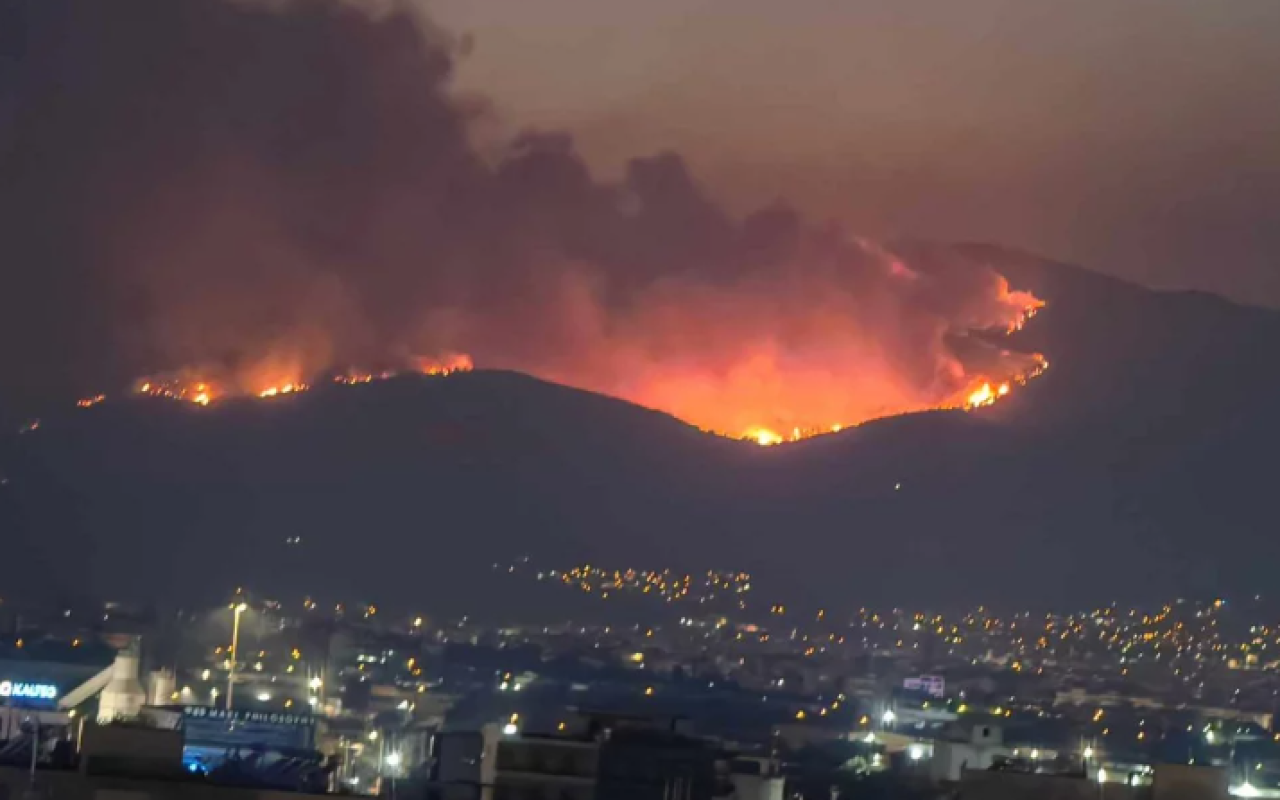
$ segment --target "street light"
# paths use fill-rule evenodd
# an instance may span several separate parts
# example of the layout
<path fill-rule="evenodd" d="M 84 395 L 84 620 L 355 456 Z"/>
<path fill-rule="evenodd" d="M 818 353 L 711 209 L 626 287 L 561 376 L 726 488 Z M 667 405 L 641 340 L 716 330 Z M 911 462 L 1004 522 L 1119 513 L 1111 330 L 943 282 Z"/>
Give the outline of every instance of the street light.
<path fill-rule="evenodd" d="M 233 706 L 234 683 L 238 652 L 238 634 L 241 614 L 245 612 L 248 608 L 246 603 L 241 602 L 232 606 L 233 614 L 233 636 L 229 655 L 228 686 L 226 700 L 226 711 L 231 713 Z"/>
<path fill-rule="evenodd" d="M 386 765 L 391 768 L 394 769 L 398 768 L 402 762 L 402 757 L 400 753 L 393 751 L 386 756 L 385 761 Z"/>

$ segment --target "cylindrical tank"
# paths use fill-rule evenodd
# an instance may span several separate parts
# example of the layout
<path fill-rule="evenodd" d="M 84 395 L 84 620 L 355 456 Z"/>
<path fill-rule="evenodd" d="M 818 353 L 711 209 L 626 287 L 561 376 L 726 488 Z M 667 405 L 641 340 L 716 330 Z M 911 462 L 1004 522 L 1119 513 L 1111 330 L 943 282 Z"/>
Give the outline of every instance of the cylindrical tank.
<path fill-rule="evenodd" d="M 165 668 L 151 672 L 149 680 L 149 704 L 155 706 L 167 705 L 172 702 L 172 696 L 177 691 L 175 674 L 172 670 Z"/>
<path fill-rule="evenodd" d="M 139 670 L 139 655 L 133 647 L 118 652 L 113 664 L 111 678 L 101 694 L 99 704 L 98 721 L 105 724 L 116 720 L 137 718 L 146 697 L 138 678 Z"/>

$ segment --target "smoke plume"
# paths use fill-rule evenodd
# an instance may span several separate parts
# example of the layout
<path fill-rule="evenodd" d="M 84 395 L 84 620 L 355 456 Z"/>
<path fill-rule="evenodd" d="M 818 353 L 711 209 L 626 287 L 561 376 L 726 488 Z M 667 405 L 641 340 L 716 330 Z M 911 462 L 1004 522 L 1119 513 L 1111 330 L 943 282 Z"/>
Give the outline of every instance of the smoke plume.
<path fill-rule="evenodd" d="M 452 70 L 462 47 L 407 5 L 304 0 L 253 3 L 224 0 L 0 0 L 0 276 L 0 360 L 7 394 L 22 403 L 59 391 L 83 393 L 139 375 L 182 369 L 218 374 L 242 392 L 352 366 L 398 364 L 446 353 L 468 353 L 480 367 L 512 368 L 667 411 L 698 425 L 737 435 L 756 430 L 810 430 L 963 401 L 975 388 L 1028 374 L 1036 360 L 996 349 L 970 331 L 1015 327 L 1037 302 L 985 267 L 920 250 L 891 252 L 833 226 L 807 222 L 782 203 L 736 220 L 716 205 L 675 153 L 637 157 L 616 183 L 594 179 L 564 133 L 531 132 L 499 147 L 477 147 L 473 133 L 491 110 L 451 89 Z"/>

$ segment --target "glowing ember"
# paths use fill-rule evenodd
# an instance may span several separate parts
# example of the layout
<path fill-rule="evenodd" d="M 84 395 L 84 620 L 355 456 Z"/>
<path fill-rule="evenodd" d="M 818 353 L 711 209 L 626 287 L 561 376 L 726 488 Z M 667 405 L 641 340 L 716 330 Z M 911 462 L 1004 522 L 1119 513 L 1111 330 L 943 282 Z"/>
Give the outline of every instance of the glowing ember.
<path fill-rule="evenodd" d="M 979 389 L 970 394 L 967 400 L 966 407 L 971 408 L 983 407 L 994 403 L 997 395 L 992 389 L 990 383 L 984 383 Z"/>
<path fill-rule="evenodd" d="M 77 407 L 82 408 L 89 408 L 102 403 L 105 399 L 105 395 L 99 394 L 93 396 L 80 399 L 77 403 Z"/>
<path fill-rule="evenodd" d="M 151 378 L 141 381 L 136 388 L 137 393 L 149 396 L 184 401 L 205 407 L 222 395 L 221 391 L 215 390 L 211 383 L 205 380 L 189 380 L 179 377 L 172 378 Z"/>
<path fill-rule="evenodd" d="M 463 354 L 448 354 L 439 359 L 420 357 L 415 360 L 414 366 L 416 371 L 424 375 L 437 376 L 446 376 L 458 372 L 467 372 L 473 369 L 474 365 L 470 356 Z"/>
<path fill-rule="evenodd" d="M 760 428 L 748 430 L 741 438 L 751 441 L 753 441 L 762 446 L 769 446 L 783 443 L 785 440 L 782 436 L 775 432 L 767 429 Z"/>
<path fill-rule="evenodd" d="M 273 386 L 259 392 L 258 396 L 262 398 L 267 398 L 290 394 L 305 391 L 309 388 L 307 384 L 303 383 L 287 383 L 281 386 Z"/>
<path fill-rule="evenodd" d="M 347 373 L 335 376 L 332 380 L 336 383 L 344 385 L 353 385 L 370 383 L 376 380 L 384 380 L 396 377 L 399 373 L 392 371 L 384 371 L 377 373 L 353 371 Z"/>

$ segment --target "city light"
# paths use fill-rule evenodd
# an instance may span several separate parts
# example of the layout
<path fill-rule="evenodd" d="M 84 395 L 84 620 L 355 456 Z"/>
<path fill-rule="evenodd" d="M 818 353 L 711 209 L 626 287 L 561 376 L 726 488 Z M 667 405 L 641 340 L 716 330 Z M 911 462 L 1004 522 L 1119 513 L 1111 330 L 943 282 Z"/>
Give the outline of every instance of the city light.
<path fill-rule="evenodd" d="M 1099 768 L 1096 775 L 1096 779 L 1098 783 L 1105 783 L 1107 779 L 1107 771 L 1103 768 Z"/>
<path fill-rule="evenodd" d="M 503 730 L 504 735 L 512 736 L 518 733 L 518 728 L 516 724 L 510 722 L 504 725 Z"/>
<path fill-rule="evenodd" d="M 271 694 L 266 692 L 262 692 L 257 695 L 257 700 L 260 702 L 269 702 L 271 699 Z"/>
<path fill-rule="evenodd" d="M 908 749 L 908 754 L 911 761 L 919 761 L 924 757 L 925 751 L 924 746 L 919 744 L 911 744 Z"/>
<path fill-rule="evenodd" d="M 398 768 L 402 761 L 401 753 L 392 751 L 385 758 L 385 762 L 388 767 L 394 768 Z"/>
<path fill-rule="evenodd" d="M 892 725 L 896 720 L 896 714 L 892 709 L 888 709 L 882 714 L 881 720 L 884 725 Z"/>

